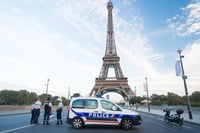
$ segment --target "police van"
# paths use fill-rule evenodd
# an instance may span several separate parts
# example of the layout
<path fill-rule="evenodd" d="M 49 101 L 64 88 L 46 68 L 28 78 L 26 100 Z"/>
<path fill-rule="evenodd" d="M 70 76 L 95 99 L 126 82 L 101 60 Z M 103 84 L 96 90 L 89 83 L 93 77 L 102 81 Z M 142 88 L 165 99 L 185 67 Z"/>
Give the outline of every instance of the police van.
<path fill-rule="evenodd" d="M 75 97 L 71 99 L 70 104 L 68 107 L 68 110 L 67 123 L 72 125 L 75 129 L 81 128 L 87 125 L 118 125 L 122 127 L 124 129 L 131 129 L 133 125 L 136 126 L 136 125 L 140 125 L 142 122 L 141 116 L 136 112 L 131 110 L 124 109 L 108 100 L 100 97 Z"/>

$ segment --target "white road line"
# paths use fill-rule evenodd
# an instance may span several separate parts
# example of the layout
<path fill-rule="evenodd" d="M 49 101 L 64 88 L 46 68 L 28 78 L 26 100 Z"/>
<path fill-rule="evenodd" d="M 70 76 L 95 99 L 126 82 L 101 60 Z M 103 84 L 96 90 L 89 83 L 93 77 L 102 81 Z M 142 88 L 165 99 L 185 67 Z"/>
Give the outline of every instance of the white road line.
<path fill-rule="evenodd" d="M 159 120 L 164 121 L 162 118 L 156 118 Z"/>
<path fill-rule="evenodd" d="M 182 126 L 186 128 L 191 129 L 192 127 L 187 126 L 183 125 Z"/>
<path fill-rule="evenodd" d="M 153 121 L 150 122 L 154 122 L 152 123 L 156 124 L 164 128 L 166 128 L 166 126 L 164 126 L 157 122 Z"/>
<path fill-rule="evenodd" d="M 36 124 L 32 125 L 28 125 L 16 128 L 4 131 L 0 132 L 1 133 L 5 133 L 18 130 L 21 129 L 33 126 Z"/>
<path fill-rule="evenodd" d="M 10 129 L 11 130 L 0 131 L 0 133 L 8 133 L 9 132 L 18 130 L 30 127 L 37 125 L 35 124 L 31 124 L 33 125 L 28 125 L 16 128 Z M 49 122 L 53 121 L 57 121 L 55 120 L 49 120 Z"/>

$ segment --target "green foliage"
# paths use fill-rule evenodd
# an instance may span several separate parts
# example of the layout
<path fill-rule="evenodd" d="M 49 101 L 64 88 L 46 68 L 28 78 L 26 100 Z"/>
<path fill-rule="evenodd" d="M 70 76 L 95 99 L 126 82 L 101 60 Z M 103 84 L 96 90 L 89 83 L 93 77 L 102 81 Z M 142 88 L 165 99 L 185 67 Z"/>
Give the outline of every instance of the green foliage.
<path fill-rule="evenodd" d="M 137 103 L 138 104 L 140 104 L 142 100 L 146 99 L 143 97 L 138 96 L 136 97 L 132 97 L 129 102 L 129 103 L 133 105 Z"/>
<path fill-rule="evenodd" d="M 60 97 L 56 96 L 53 96 L 52 98 L 52 95 L 48 94 L 48 96 L 46 94 L 42 94 L 38 96 L 35 92 L 29 92 L 26 90 L 15 91 L 13 90 L 4 90 L 0 91 L 0 105 L 29 105 L 36 101 L 37 97 L 39 97 L 40 98 L 42 103 L 45 103 L 47 96 L 48 98 L 49 96 L 53 105 L 57 105 L 58 103 L 57 99 Z M 174 105 L 186 105 L 187 101 L 185 96 L 182 97 L 178 95 L 171 92 L 170 92 L 166 95 L 168 96 L 162 95 L 152 94 L 151 98 L 150 96 L 151 104 L 152 105 L 160 105 L 167 104 L 171 106 Z M 200 107 L 200 91 L 195 91 L 190 96 L 190 100 L 191 106 L 196 107 Z M 132 97 L 129 102 L 129 103 L 133 105 L 137 103 L 139 103 L 140 104 L 142 100 L 146 99 L 146 98 L 138 96 L 136 97 Z M 64 105 L 68 105 L 70 101 L 64 97 L 61 97 L 62 101 Z M 72 97 L 76 97 L 81 95 L 78 93 L 74 93 Z"/>
<path fill-rule="evenodd" d="M 72 98 L 73 97 L 77 97 L 81 96 L 80 93 L 75 93 L 70 97 Z"/>
<path fill-rule="evenodd" d="M 200 91 L 195 91 L 195 93 L 194 91 L 190 97 L 191 106 L 196 107 L 200 107 Z"/>
<path fill-rule="evenodd" d="M 58 104 L 58 100 L 56 100 L 60 97 L 58 96 L 53 96 L 51 101 L 52 103 L 52 105 L 57 105 Z"/>
<path fill-rule="evenodd" d="M 69 105 L 70 101 L 71 100 L 66 99 L 65 97 L 61 97 L 63 105 Z"/>
<path fill-rule="evenodd" d="M 176 94 L 169 92 L 167 95 L 167 104 L 170 105 L 183 105 L 183 98 L 179 96 Z"/>
<path fill-rule="evenodd" d="M 162 95 L 152 94 L 151 99 L 151 104 L 154 105 L 162 105 L 166 103 L 167 101 L 167 97 L 164 95 Z"/>
<path fill-rule="evenodd" d="M 17 91 L 9 90 L 3 90 L 0 92 L 0 96 L 1 102 L 2 104 L 11 105 L 18 105 L 18 101 L 17 100 L 18 96 L 18 92 Z"/>
<path fill-rule="evenodd" d="M 51 99 L 53 105 L 57 105 L 58 101 L 57 102 L 58 96 L 56 96 L 52 97 L 52 95 L 48 94 L 48 96 L 46 94 L 42 94 L 38 96 L 38 95 L 34 92 L 29 92 L 26 90 L 21 90 L 17 91 L 11 90 L 3 90 L 1 91 L 0 92 L 0 105 L 29 105 L 36 101 L 37 97 L 39 97 L 42 103 L 44 103 L 46 101 L 47 97 L 51 97 L 49 98 Z M 66 104 L 67 104 L 67 102 L 66 98 L 62 97 L 63 102 Z"/>
<path fill-rule="evenodd" d="M 52 95 L 48 94 L 49 95 L 43 94 L 42 94 L 37 97 L 39 97 L 41 102 L 44 103 L 46 101 L 48 97 L 52 100 Z"/>
<path fill-rule="evenodd" d="M 170 106 L 185 105 L 187 104 L 187 101 L 186 96 L 184 96 L 182 97 L 174 93 L 170 92 L 165 96 L 165 95 L 152 94 L 151 98 L 150 96 L 151 104 L 152 105 L 158 105 L 156 106 L 164 105 L 166 104 Z M 195 93 L 194 91 L 190 97 L 190 100 L 191 106 L 196 107 L 200 107 L 200 91 L 195 91 Z M 132 97 L 129 102 L 134 105 L 136 103 L 141 103 L 142 99 L 143 100 L 147 98 L 137 97 Z"/>
<path fill-rule="evenodd" d="M 20 90 L 19 92 L 18 90 L 18 95 L 17 100 L 19 105 L 25 105 L 30 104 L 28 100 L 29 99 L 29 95 L 30 93 L 28 91 L 24 90 Z"/>

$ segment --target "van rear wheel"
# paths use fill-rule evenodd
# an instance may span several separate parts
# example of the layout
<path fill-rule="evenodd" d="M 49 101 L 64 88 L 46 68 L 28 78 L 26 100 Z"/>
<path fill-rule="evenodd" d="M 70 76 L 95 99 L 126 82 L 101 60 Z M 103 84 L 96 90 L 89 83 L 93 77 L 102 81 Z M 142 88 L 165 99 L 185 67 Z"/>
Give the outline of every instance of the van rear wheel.
<path fill-rule="evenodd" d="M 121 122 L 121 127 L 124 129 L 128 130 L 132 129 L 133 123 L 131 119 L 129 118 L 123 118 Z"/>
<path fill-rule="evenodd" d="M 79 129 L 83 127 L 84 125 L 84 124 L 81 118 L 77 117 L 72 120 L 72 125 L 75 129 Z"/>

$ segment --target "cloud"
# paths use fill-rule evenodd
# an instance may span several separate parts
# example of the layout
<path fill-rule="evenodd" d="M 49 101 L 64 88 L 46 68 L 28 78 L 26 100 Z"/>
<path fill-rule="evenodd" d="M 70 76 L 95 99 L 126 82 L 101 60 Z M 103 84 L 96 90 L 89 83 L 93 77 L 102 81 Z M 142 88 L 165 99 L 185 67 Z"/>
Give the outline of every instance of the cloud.
<path fill-rule="evenodd" d="M 131 8 L 126 8 L 126 11 L 122 13 L 115 4 L 113 10 L 113 15 L 115 35 L 115 39 L 118 55 L 122 58 L 120 63 L 125 76 L 129 77 L 129 81 L 133 81 L 128 83 L 132 85 L 130 86 L 137 85 L 142 85 L 143 78 L 146 76 L 150 76 L 153 80 L 155 77 L 155 83 L 157 82 L 156 78 L 163 79 L 164 84 L 167 85 L 166 78 L 160 78 L 164 76 L 157 71 L 152 64 L 156 61 L 163 59 L 165 55 L 155 52 L 152 46 L 148 44 L 148 38 L 140 33 L 144 27 L 144 21 L 142 17 L 136 14 L 136 12 Z M 74 1 L 67 1 L 57 2 L 57 14 L 62 18 L 68 23 L 72 25 L 81 33 L 83 33 L 85 38 L 95 38 L 91 41 L 97 42 L 97 46 L 96 44 L 90 45 L 92 47 L 96 47 L 101 48 L 101 51 L 103 51 L 103 54 L 99 52 L 97 55 L 93 55 L 92 52 L 86 52 L 91 48 L 87 47 L 85 50 L 80 44 L 79 48 L 77 47 L 76 49 L 83 49 L 77 51 L 80 53 L 88 53 L 88 55 L 95 57 L 103 56 L 105 49 L 106 31 L 107 19 L 107 15 L 106 2 L 101 1 L 100 3 L 96 1 L 86 0 L 84 3 L 76 4 L 76 0 Z M 94 62 L 99 62 L 100 66 L 91 66 L 94 67 L 99 67 L 95 73 L 99 73 L 102 64 L 101 60 Z M 169 77 L 168 74 L 165 74 L 164 77 Z M 128 16 L 128 20 L 125 18 Z M 128 4 L 127 2 L 123 4 Z"/>
<path fill-rule="evenodd" d="M 200 2 L 198 1 L 194 1 L 188 5 L 184 8 L 181 8 L 182 12 L 182 14 L 181 15 L 177 15 L 172 18 L 168 19 L 167 21 L 169 25 L 170 28 L 176 31 L 177 35 L 182 37 L 186 36 L 195 35 L 200 35 Z"/>
<path fill-rule="evenodd" d="M 185 7 L 183 8 L 181 8 L 181 14 L 178 14 L 171 18 L 167 20 L 168 23 L 170 28 L 175 31 L 176 35 L 180 36 L 181 37 L 186 37 L 190 36 L 191 37 L 200 35 L 200 1 L 198 0 L 193 0 L 192 2 Z M 196 90 L 200 90 L 199 84 L 200 74 L 200 70 L 198 66 L 200 65 L 200 62 L 198 61 L 200 57 L 199 51 L 200 49 L 200 40 L 198 39 L 194 41 L 189 43 L 184 49 L 183 47 L 182 55 L 184 55 L 183 62 L 184 69 L 185 71 L 185 75 L 189 78 L 187 79 L 188 83 L 188 87 L 190 91 L 191 92 Z"/>
<path fill-rule="evenodd" d="M 200 49 L 200 39 L 196 40 L 193 44 L 189 45 L 184 49 L 183 54 L 184 55 L 186 56 L 183 58 L 185 66 L 186 71 L 188 72 L 190 76 L 199 76 L 200 78 L 200 68 L 197 66 L 200 66 L 200 62 L 198 60 L 200 57 L 199 51 Z"/>
<path fill-rule="evenodd" d="M 50 1 L 42 0 L 41 2 L 33 1 L 24 7 L 35 6 L 40 7 L 37 12 L 34 10 L 26 10 L 14 4 L 5 8 L 8 10 L 0 10 L 0 16 L 3 21 L 0 21 L 0 50 L 1 54 L 0 59 L 0 71 L 2 76 L 0 79 L 4 86 L 14 86 L 21 89 L 20 87 L 45 92 L 45 87 L 46 79 L 50 78 L 49 93 L 63 95 L 69 86 L 71 89 L 71 93 L 80 91 L 85 95 L 89 93 L 94 85 L 95 77 L 99 74 L 102 63 L 102 58 L 105 52 L 107 23 L 107 10 L 106 5 L 107 1 L 91 0 L 70 0 Z M 144 21 L 142 17 L 137 14 L 131 6 L 126 7 L 126 10 L 122 12 L 118 6 L 114 4 L 113 15 L 115 35 L 115 40 L 118 54 L 124 75 L 128 77 L 130 86 L 138 86 L 138 88 L 142 88 L 144 77 L 147 76 L 153 92 L 165 92 L 167 87 L 173 90 L 174 84 L 180 83 L 172 70 L 162 73 L 155 67 L 154 63 L 166 58 L 164 54 L 157 53 L 149 43 L 149 39 L 140 32 L 144 29 Z M 199 46 L 199 42 L 195 42 L 193 46 L 187 48 L 188 55 L 193 54 L 189 57 L 195 56 L 193 51 Z M 125 1 L 124 5 L 129 5 L 129 1 Z M 186 69 L 192 67 L 185 65 Z M 142 90 L 137 94 L 143 94 Z M 177 15 L 174 19 L 178 19 Z M 192 61 L 196 66 L 195 61 Z M 46 13 L 48 10 L 48 16 Z"/>

